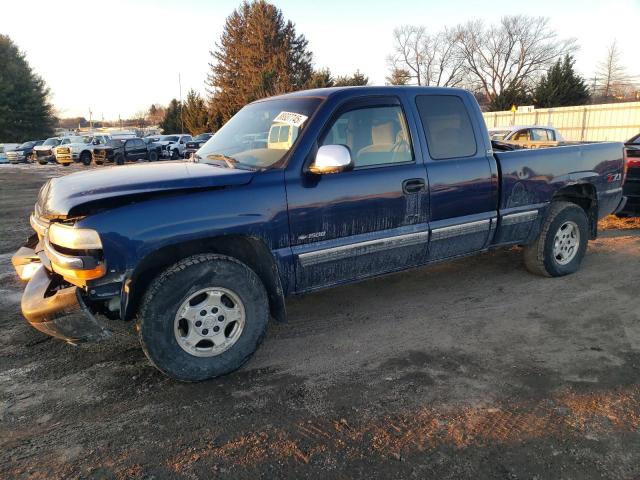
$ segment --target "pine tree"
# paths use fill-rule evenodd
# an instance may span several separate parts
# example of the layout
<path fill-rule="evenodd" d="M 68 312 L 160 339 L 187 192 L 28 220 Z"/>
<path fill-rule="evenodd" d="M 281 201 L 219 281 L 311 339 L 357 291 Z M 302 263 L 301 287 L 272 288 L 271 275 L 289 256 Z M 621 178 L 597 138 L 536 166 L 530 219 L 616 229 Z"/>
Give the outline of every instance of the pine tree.
<path fill-rule="evenodd" d="M 208 130 L 208 114 L 205 102 L 201 95 L 192 89 L 188 93 L 183 112 L 184 124 L 185 128 L 190 134 L 195 136 Z"/>
<path fill-rule="evenodd" d="M 53 108 L 49 101 L 49 91 L 43 79 L 34 73 L 25 58 L 8 36 L 0 35 L 0 142 L 21 142 L 27 140 L 45 138 L 53 134 L 53 129 L 56 120 L 53 113 Z"/>
<path fill-rule="evenodd" d="M 308 42 L 304 36 L 296 34 L 295 25 L 290 21 L 285 22 L 281 10 L 264 0 L 255 0 L 251 2 L 244 1 L 227 19 L 222 35 L 213 52 L 207 83 L 210 95 L 210 120 L 225 122 L 246 104 L 257 99 L 304 88 L 312 75 L 312 54 L 308 49 Z"/>
<path fill-rule="evenodd" d="M 168 107 L 166 108 L 164 117 L 159 125 L 162 130 L 164 134 L 170 134 L 175 133 L 182 132 L 181 111 L 181 105 L 174 97 L 171 101 Z"/>
<path fill-rule="evenodd" d="M 354 74 L 350 76 L 340 76 L 335 79 L 334 85 L 338 87 L 349 86 L 364 86 L 368 85 L 369 81 L 368 77 L 366 76 L 357 69 Z"/>
<path fill-rule="evenodd" d="M 566 106 L 581 105 L 588 103 L 590 97 L 587 85 L 582 77 L 575 72 L 574 67 L 575 61 L 571 55 L 566 55 L 563 59 L 559 59 L 540 80 L 535 89 L 534 96 L 535 105 L 542 108 Z"/>
<path fill-rule="evenodd" d="M 393 68 L 390 73 L 386 80 L 388 84 L 393 85 L 408 85 L 411 80 L 411 76 L 410 72 L 406 69 L 398 68 Z"/>
<path fill-rule="evenodd" d="M 318 88 L 326 88 L 334 86 L 334 79 L 328 67 L 323 69 L 314 71 L 311 76 L 305 87 L 309 89 Z"/>
<path fill-rule="evenodd" d="M 526 105 L 530 105 L 532 101 L 532 98 L 529 92 L 523 87 L 511 87 L 501 91 L 499 95 L 492 99 L 488 106 L 488 111 L 503 111 L 511 109 L 513 106 Z"/>

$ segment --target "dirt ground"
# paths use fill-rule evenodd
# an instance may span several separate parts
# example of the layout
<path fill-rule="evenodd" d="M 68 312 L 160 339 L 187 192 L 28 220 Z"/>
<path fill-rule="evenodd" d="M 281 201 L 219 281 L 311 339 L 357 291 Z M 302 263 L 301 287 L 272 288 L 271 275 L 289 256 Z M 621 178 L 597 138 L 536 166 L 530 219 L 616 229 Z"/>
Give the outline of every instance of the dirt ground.
<path fill-rule="evenodd" d="M 638 295 L 640 256 L 640 223 L 622 230 L 612 220 L 599 239 L 591 243 L 580 273 L 552 280 L 527 274 L 518 249 L 499 251 L 288 300 L 289 323 L 271 325 L 262 347 L 243 369 L 224 378 L 198 384 L 181 384 L 166 378 L 149 365 L 126 323 L 118 326 L 115 340 L 76 348 L 49 338 L 28 327 L 19 314 L 22 286 L 11 269 L 10 258 L 29 232 L 28 216 L 44 178 L 82 167 L 4 166 L 0 166 L 0 441 L 0 478 L 340 478 L 529 479 L 640 478 L 640 299 Z"/>

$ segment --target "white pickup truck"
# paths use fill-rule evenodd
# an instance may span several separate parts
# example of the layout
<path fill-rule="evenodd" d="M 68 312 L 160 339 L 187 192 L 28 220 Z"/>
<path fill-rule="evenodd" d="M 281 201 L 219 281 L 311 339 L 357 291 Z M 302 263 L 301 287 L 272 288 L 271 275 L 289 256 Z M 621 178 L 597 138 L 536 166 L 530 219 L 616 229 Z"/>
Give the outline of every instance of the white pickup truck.
<path fill-rule="evenodd" d="M 54 152 L 57 163 L 64 165 L 68 165 L 74 162 L 79 161 L 87 166 L 91 164 L 93 150 L 95 146 L 104 144 L 112 137 L 103 134 L 95 135 L 90 134 L 70 137 L 69 143 L 55 148 Z"/>
<path fill-rule="evenodd" d="M 175 159 L 183 158 L 186 150 L 186 144 L 192 140 L 192 136 L 187 134 L 172 134 L 161 136 L 158 141 L 154 142 L 156 145 L 160 146 L 161 152 L 161 157 Z"/>

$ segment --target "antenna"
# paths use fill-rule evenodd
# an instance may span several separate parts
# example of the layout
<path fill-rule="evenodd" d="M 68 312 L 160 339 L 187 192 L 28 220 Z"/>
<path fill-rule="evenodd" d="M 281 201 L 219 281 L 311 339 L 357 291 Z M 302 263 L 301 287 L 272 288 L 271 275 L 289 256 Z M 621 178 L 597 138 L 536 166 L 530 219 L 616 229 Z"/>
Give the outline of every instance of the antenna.
<path fill-rule="evenodd" d="M 180 111 L 181 129 L 181 133 L 184 133 L 184 129 L 183 110 L 182 96 L 181 83 L 181 76 L 179 72 L 178 76 L 179 84 L 179 89 L 180 107 Z"/>

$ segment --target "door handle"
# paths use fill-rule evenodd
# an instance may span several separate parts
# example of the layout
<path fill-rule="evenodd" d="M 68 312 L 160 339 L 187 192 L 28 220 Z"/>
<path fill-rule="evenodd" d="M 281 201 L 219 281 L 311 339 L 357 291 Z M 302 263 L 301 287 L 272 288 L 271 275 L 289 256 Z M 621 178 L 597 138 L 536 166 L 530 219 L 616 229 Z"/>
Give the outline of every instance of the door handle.
<path fill-rule="evenodd" d="M 402 186 L 404 194 L 410 194 L 419 192 L 424 190 L 426 185 L 425 180 L 418 178 L 414 178 L 412 179 L 408 179 L 403 181 Z"/>

